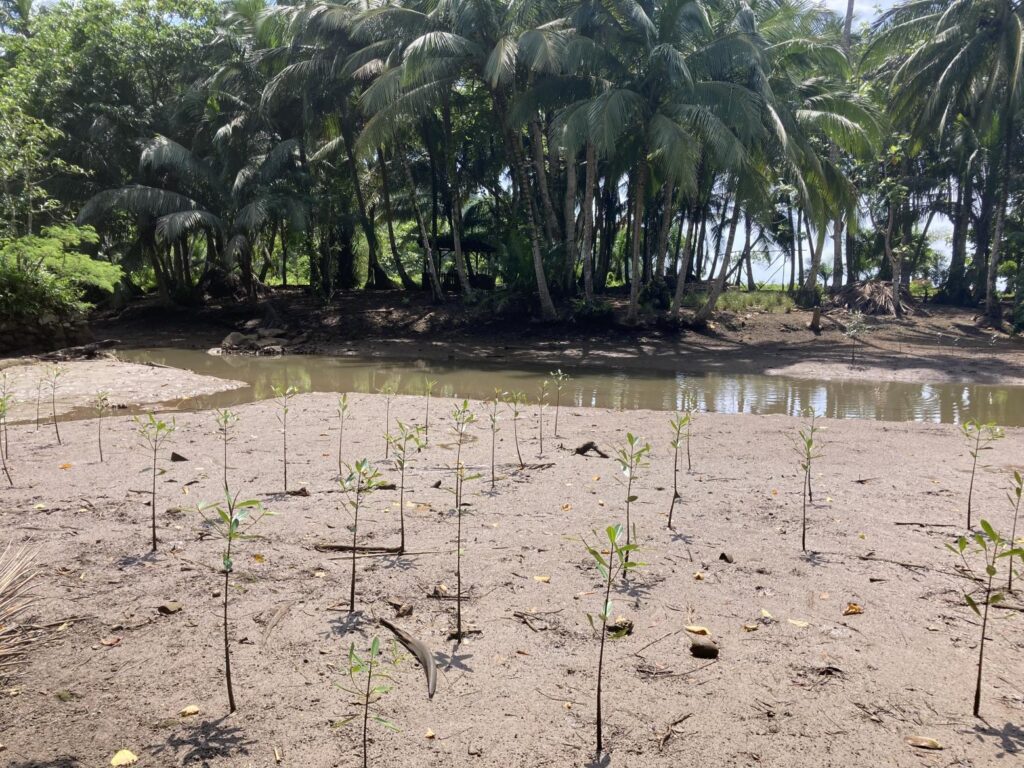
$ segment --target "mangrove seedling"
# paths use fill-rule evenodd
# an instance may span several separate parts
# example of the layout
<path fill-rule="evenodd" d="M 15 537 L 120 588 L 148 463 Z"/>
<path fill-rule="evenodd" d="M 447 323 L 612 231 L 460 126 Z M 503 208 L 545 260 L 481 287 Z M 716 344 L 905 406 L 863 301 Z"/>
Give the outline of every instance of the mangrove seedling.
<path fill-rule="evenodd" d="M 490 484 L 492 489 L 495 487 L 496 481 L 496 438 L 497 434 L 500 430 L 498 413 L 499 403 L 508 395 L 497 387 L 494 392 L 494 396 L 491 403 L 492 407 L 489 415 L 491 438 L 491 454 L 490 458 L 491 472 Z"/>
<path fill-rule="evenodd" d="M 338 457 L 337 462 L 339 479 L 343 474 L 343 445 L 344 427 L 349 405 L 347 392 L 338 397 L 337 410 L 339 417 L 339 428 Z"/>
<path fill-rule="evenodd" d="M 421 437 L 424 428 L 420 425 L 408 425 L 400 420 L 396 420 L 397 433 L 388 435 L 389 442 L 392 444 L 395 463 L 400 472 L 399 490 L 400 536 L 399 553 L 404 553 L 405 549 L 404 494 L 405 474 L 409 458 L 410 443 L 418 451 L 424 443 Z"/>
<path fill-rule="evenodd" d="M 362 750 L 363 768 L 368 768 L 368 728 L 370 720 L 396 733 L 399 728 L 379 714 L 371 714 L 374 705 L 391 691 L 393 680 L 388 673 L 381 671 L 381 666 L 388 662 L 383 659 L 379 638 L 374 637 L 372 641 L 367 656 L 363 659 L 356 652 L 354 643 L 350 644 L 348 655 L 348 674 L 350 685 L 337 684 L 337 687 L 356 698 L 353 704 L 358 711 L 332 723 L 333 727 L 341 727 L 360 719 L 362 730 Z M 392 664 L 397 663 L 397 657 L 393 658 Z"/>
<path fill-rule="evenodd" d="M 299 392 L 295 386 L 287 386 L 283 388 L 275 385 L 272 389 L 275 403 L 280 411 L 275 415 L 282 426 L 282 459 L 284 492 L 288 492 L 288 432 L 287 425 L 290 400 Z"/>
<path fill-rule="evenodd" d="M 62 445 L 57 418 L 55 400 L 56 402 L 56 392 L 59 386 L 59 379 L 63 374 L 63 368 L 59 365 L 53 365 L 48 370 L 46 382 L 50 393 L 52 420 L 56 435 L 58 445 Z"/>
<path fill-rule="evenodd" d="M 45 378 L 41 375 L 36 381 L 36 384 L 35 419 L 35 431 L 39 430 L 41 422 L 41 403 L 42 393 L 45 383 Z"/>
<path fill-rule="evenodd" d="M 617 630 L 610 630 L 609 626 L 612 620 L 613 604 L 611 597 L 612 584 L 621 572 L 624 576 L 629 570 L 641 567 L 643 563 L 630 560 L 630 553 L 637 549 L 636 545 L 622 542 L 622 526 L 618 524 L 606 528 L 605 532 L 607 539 L 607 557 L 602 551 L 602 545 L 592 547 L 584 542 L 587 552 L 594 558 L 596 566 L 603 580 L 604 598 L 601 611 L 595 616 L 588 613 L 587 618 L 592 628 L 596 629 L 600 623 L 600 636 L 597 672 L 596 701 L 596 753 L 599 758 L 603 750 L 602 729 L 603 724 L 602 707 L 602 694 L 605 644 L 608 637 L 615 639 L 622 637 L 630 630 L 625 626 Z"/>
<path fill-rule="evenodd" d="M 1024 556 L 1024 550 L 1013 548 L 1013 542 L 1008 542 L 999 535 L 987 520 L 983 519 L 979 522 L 983 533 L 974 533 L 968 538 L 963 536 L 959 537 L 955 547 L 949 544 L 945 545 L 960 558 L 964 566 L 966 574 L 973 582 L 979 582 L 983 585 L 981 593 L 977 597 L 966 591 L 964 597 L 965 602 L 981 620 L 981 632 L 978 657 L 976 684 L 973 707 L 973 715 L 980 718 L 981 690 L 987 624 L 989 608 L 1002 602 L 1004 595 L 998 592 L 993 592 L 993 583 L 997 574 L 997 564 L 1000 559 L 1007 557 Z M 981 554 L 984 565 L 984 575 L 978 575 L 972 567 L 965 554 L 971 546 L 971 539 L 974 544 L 974 554 Z"/>
<path fill-rule="evenodd" d="M 356 558 L 358 539 L 358 529 L 359 515 L 366 498 L 380 487 L 382 483 L 382 478 L 378 470 L 365 458 L 356 462 L 353 466 L 349 467 L 348 475 L 341 481 L 341 486 L 347 497 L 348 503 L 353 512 L 351 559 L 351 572 L 349 612 L 353 613 L 355 609 L 356 581 Z"/>
<path fill-rule="evenodd" d="M 385 460 L 389 457 L 390 439 L 389 441 L 390 427 L 390 412 L 391 402 L 396 392 L 395 386 L 391 382 L 377 389 L 378 393 L 384 395 L 385 403 L 384 435 L 385 441 Z"/>
<path fill-rule="evenodd" d="M 234 542 L 253 538 L 249 531 L 264 518 L 273 514 L 264 508 L 258 500 L 247 500 L 239 501 L 238 494 L 232 495 L 225 487 L 225 500 L 220 503 L 207 505 L 201 504 L 197 506 L 197 510 L 211 530 L 223 540 L 224 546 L 222 557 L 222 565 L 224 577 L 223 588 L 223 645 L 225 665 L 225 676 L 229 707 L 229 713 L 235 713 L 236 707 L 232 683 L 229 633 L 229 608 L 230 578 L 233 571 L 232 551 Z"/>
<path fill-rule="evenodd" d="M 526 401 L 525 395 L 521 392 L 506 393 L 505 401 L 512 413 L 513 437 L 520 471 L 522 471 L 525 467 L 521 454 L 519 442 L 517 425 L 521 415 L 521 409 Z"/>
<path fill-rule="evenodd" d="M 626 445 L 615 450 L 615 458 L 618 463 L 623 474 L 626 491 L 625 503 L 626 523 L 625 529 L 626 535 L 626 544 L 631 546 L 634 529 L 631 520 L 631 504 L 639 498 L 633 494 L 633 484 L 640 469 L 648 465 L 648 458 L 651 448 L 649 443 L 641 443 L 641 439 L 628 432 Z M 629 551 L 627 548 L 626 553 L 627 560 Z"/>
<path fill-rule="evenodd" d="M 850 314 L 850 318 L 843 333 L 852 342 L 851 353 L 851 365 L 856 365 L 856 354 L 858 346 L 862 343 L 861 338 L 869 332 L 870 328 L 866 321 L 863 313 L 859 311 L 855 311 Z"/>
<path fill-rule="evenodd" d="M 543 457 L 543 438 L 544 432 L 543 428 L 544 420 L 544 411 L 548 404 L 549 398 L 549 394 L 548 389 L 549 385 L 549 381 L 545 379 L 541 383 L 538 394 L 538 415 L 539 443 L 538 458 Z"/>
<path fill-rule="evenodd" d="M 424 446 L 429 445 L 429 426 L 430 404 L 432 394 L 439 381 L 428 378 L 424 378 L 425 396 L 425 402 L 424 435 Z"/>
<path fill-rule="evenodd" d="M 3 372 L 0 376 L 0 398 L 4 399 L 7 403 L 7 407 L 2 417 L 0 417 L 0 453 L 5 459 L 9 458 L 9 441 L 8 420 L 7 416 L 13 404 L 14 400 L 13 396 L 10 392 L 11 385 L 6 372 Z"/>
<path fill-rule="evenodd" d="M 143 445 L 148 449 L 151 455 L 151 497 L 150 501 L 151 515 L 152 551 L 157 552 L 156 513 L 156 479 L 159 474 L 163 474 L 164 470 L 158 468 L 157 462 L 159 450 L 177 428 L 173 418 L 169 423 L 159 419 L 150 411 L 144 419 L 137 416 L 134 419 L 137 431 L 142 440 Z"/>
<path fill-rule="evenodd" d="M 7 462 L 6 451 L 0 451 L 0 467 L 2 467 L 3 472 L 8 481 L 10 488 L 14 486 Z M 6 421 L 6 417 L 9 409 L 10 395 L 0 395 L 0 421 Z"/>
<path fill-rule="evenodd" d="M 237 414 L 227 408 L 215 410 L 215 420 L 222 444 L 223 484 L 226 492 L 229 486 L 228 475 L 229 466 L 228 457 L 228 445 L 233 439 L 232 431 L 234 426 L 238 419 Z"/>
<path fill-rule="evenodd" d="M 974 419 L 970 419 L 959 427 L 967 445 L 968 452 L 972 459 L 967 505 L 967 529 L 970 530 L 972 525 L 972 502 L 975 479 L 979 456 L 983 451 L 992 450 L 994 442 L 1004 437 L 1004 431 L 993 422 L 981 423 Z"/>
<path fill-rule="evenodd" d="M 454 486 L 452 490 L 454 497 L 457 522 L 456 553 L 456 627 L 454 635 L 457 647 L 463 636 L 461 602 L 462 604 L 462 581 L 461 576 L 462 542 L 463 491 L 465 482 L 479 478 L 479 474 L 467 475 L 465 466 L 460 457 L 468 426 L 476 421 L 476 415 L 469 409 L 468 401 L 464 400 L 452 410 L 452 430 L 456 440 L 456 457 Z"/>
<path fill-rule="evenodd" d="M 814 460 L 822 456 L 820 441 L 817 438 L 817 433 L 821 430 L 816 425 L 816 413 L 811 409 L 809 424 L 804 428 L 799 430 L 796 449 L 800 458 L 800 467 L 803 475 L 802 496 L 802 518 L 801 549 L 806 553 L 806 528 L 807 506 L 808 502 L 813 503 L 813 492 L 811 482 L 812 467 Z"/>
<path fill-rule="evenodd" d="M 1014 511 L 1011 533 L 1009 544 L 1012 547 L 1016 547 L 1017 543 L 1016 535 L 1019 512 L 1024 491 L 1024 481 L 1020 472 L 1015 469 L 1013 479 L 1013 484 L 1008 495 Z M 1013 588 L 1013 570 L 1014 556 L 1012 553 L 1009 557 L 1008 569 L 1009 573 L 1007 591 L 1012 592 Z"/>
<path fill-rule="evenodd" d="M 673 530 L 673 515 L 675 504 L 682 499 L 678 488 L 679 459 L 680 449 L 684 443 L 683 430 L 689 430 L 690 412 L 682 414 L 676 413 L 669 423 L 674 435 L 670 443 L 673 450 L 673 492 L 668 519 L 668 528 Z"/>
<path fill-rule="evenodd" d="M 110 411 L 109 393 L 105 391 L 100 391 L 94 397 L 92 401 L 92 406 L 97 418 L 97 438 L 99 459 L 100 463 L 104 462 L 103 446 L 102 439 L 102 428 L 103 418 Z"/>
<path fill-rule="evenodd" d="M 549 374 L 550 380 L 554 383 L 556 400 L 555 403 L 554 428 L 553 437 L 558 438 L 559 413 L 561 396 L 566 385 L 571 378 L 570 376 L 559 369 Z"/>

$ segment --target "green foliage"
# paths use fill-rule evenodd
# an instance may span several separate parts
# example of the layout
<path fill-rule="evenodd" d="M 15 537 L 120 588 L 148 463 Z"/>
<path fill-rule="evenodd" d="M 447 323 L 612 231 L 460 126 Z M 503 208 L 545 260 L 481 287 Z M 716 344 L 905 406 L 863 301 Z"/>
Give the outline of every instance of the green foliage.
<path fill-rule="evenodd" d="M 814 410 L 809 410 L 809 423 L 798 431 L 798 436 L 795 447 L 799 457 L 799 464 L 803 477 L 802 496 L 801 547 L 802 551 L 806 552 L 806 515 L 808 502 L 813 503 L 812 472 L 813 462 L 824 455 L 818 435 L 821 430 L 816 424 L 817 415 Z"/>
<path fill-rule="evenodd" d="M 396 434 L 388 433 L 387 438 L 393 450 L 395 463 L 400 472 L 399 496 L 400 536 L 399 553 L 405 552 L 405 541 L 406 543 L 404 512 L 405 505 L 404 496 L 406 470 L 410 456 L 410 447 L 417 452 L 423 448 L 424 444 L 423 434 L 425 430 L 422 425 L 408 425 L 400 420 L 396 420 L 397 430 Z"/>
<path fill-rule="evenodd" d="M 103 418 L 110 411 L 111 407 L 109 400 L 109 392 L 101 390 L 95 394 L 91 402 L 92 407 L 97 417 L 97 439 L 99 459 L 102 464 L 104 460 L 102 437 L 102 433 Z"/>
<path fill-rule="evenodd" d="M 233 439 L 232 431 L 238 420 L 238 415 L 229 409 L 215 409 L 215 421 L 218 433 L 221 437 L 222 445 L 223 482 L 225 490 L 229 487 L 228 476 L 229 463 L 228 460 L 228 445 Z"/>
<path fill-rule="evenodd" d="M 274 398 L 274 402 L 278 409 L 276 416 L 281 425 L 282 445 L 283 490 L 288 493 L 288 414 L 290 410 L 290 401 L 299 391 L 297 387 L 290 385 L 283 387 L 274 384 L 272 391 Z"/>
<path fill-rule="evenodd" d="M 615 459 L 619 465 L 622 475 L 621 481 L 625 487 L 626 545 L 632 544 L 632 538 L 636 533 L 631 521 L 631 506 L 638 498 L 633 492 L 633 485 L 638 475 L 639 470 L 649 465 L 650 444 L 628 432 L 626 436 L 626 445 L 615 449 Z"/>
<path fill-rule="evenodd" d="M 682 414 L 677 412 L 669 422 L 673 437 L 669 444 L 673 450 L 673 492 L 668 519 L 668 528 L 673 530 L 673 514 L 676 503 L 681 500 L 678 484 L 679 460 L 680 447 L 686 446 L 689 462 L 689 439 L 691 419 L 691 411 L 688 410 Z"/>
<path fill-rule="evenodd" d="M 504 393 L 504 400 L 506 405 L 512 413 L 512 422 L 514 442 L 520 471 L 525 468 L 525 464 L 522 458 L 518 437 L 518 422 L 521 416 L 522 409 L 526 402 L 526 395 L 518 391 L 512 392 Z"/>
<path fill-rule="evenodd" d="M 462 545 L 463 495 L 465 482 L 480 479 L 480 473 L 467 474 L 465 465 L 462 461 L 462 450 L 468 427 L 476 421 L 476 416 L 470 409 L 467 399 L 458 404 L 451 412 L 452 430 L 456 440 L 456 455 L 454 484 L 450 491 L 454 497 L 455 513 L 457 523 L 456 546 L 456 626 L 453 634 L 457 645 L 463 637 L 462 612 L 462 572 L 461 567 L 463 552 Z"/>
<path fill-rule="evenodd" d="M 343 456 L 344 430 L 345 421 L 348 413 L 349 406 L 348 393 L 343 393 L 338 397 L 337 404 L 337 409 L 339 420 L 338 459 L 337 457 L 338 477 L 341 478 L 343 470 Z"/>

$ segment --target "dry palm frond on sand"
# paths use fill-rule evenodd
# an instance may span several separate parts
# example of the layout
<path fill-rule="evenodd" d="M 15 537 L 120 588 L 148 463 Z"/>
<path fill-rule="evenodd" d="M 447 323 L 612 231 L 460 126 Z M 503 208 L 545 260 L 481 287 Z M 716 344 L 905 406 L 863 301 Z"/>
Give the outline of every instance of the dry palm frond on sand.
<path fill-rule="evenodd" d="M 35 564 L 35 553 L 27 549 L 8 547 L 0 556 L 0 681 L 9 675 L 23 660 L 25 655 L 38 640 L 38 633 L 26 631 L 15 619 L 33 604 L 34 598 L 29 592 L 30 585 L 37 572 Z"/>
<path fill-rule="evenodd" d="M 892 315 L 894 308 L 894 290 L 891 282 L 868 280 L 854 283 L 844 287 L 832 297 L 832 303 L 837 306 L 860 312 L 866 315 Z M 904 314 L 912 314 L 914 310 L 913 300 L 907 286 L 900 287 L 901 308 Z"/>

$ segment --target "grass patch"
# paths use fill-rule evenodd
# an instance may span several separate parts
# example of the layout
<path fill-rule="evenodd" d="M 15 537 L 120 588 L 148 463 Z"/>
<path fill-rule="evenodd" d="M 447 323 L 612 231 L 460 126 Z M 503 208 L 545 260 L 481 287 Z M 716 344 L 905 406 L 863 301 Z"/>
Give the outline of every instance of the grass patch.
<path fill-rule="evenodd" d="M 733 312 L 758 311 L 773 313 L 783 313 L 791 311 L 796 305 L 789 294 L 780 290 L 773 290 L 769 289 L 756 291 L 730 290 L 723 293 L 719 298 L 716 308 L 721 311 Z M 704 292 L 689 292 L 684 295 L 683 306 L 689 309 L 697 309 L 703 305 L 708 295 Z"/>

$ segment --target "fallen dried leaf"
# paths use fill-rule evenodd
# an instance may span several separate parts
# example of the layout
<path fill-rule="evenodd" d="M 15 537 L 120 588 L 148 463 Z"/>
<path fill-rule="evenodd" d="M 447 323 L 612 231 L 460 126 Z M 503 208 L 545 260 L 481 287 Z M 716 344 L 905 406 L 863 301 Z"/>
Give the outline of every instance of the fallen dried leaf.
<path fill-rule="evenodd" d="M 133 765 L 138 761 L 138 757 L 133 753 L 126 749 L 122 749 L 115 754 L 110 761 L 110 765 L 116 768 L 124 766 L 129 766 Z"/>
<path fill-rule="evenodd" d="M 695 572 L 693 576 L 694 580 L 699 581 L 703 581 L 705 577 L 704 578 L 704 574 L 698 571 L 699 572 Z"/>
<path fill-rule="evenodd" d="M 200 708 L 196 705 L 189 705 L 180 710 L 179 715 L 181 717 L 189 717 L 197 715 L 200 713 Z"/>
<path fill-rule="evenodd" d="M 684 627 L 686 631 L 692 634 L 699 635 L 710 635 L 710 631 L 706 627 L 698 625 L 688 625 Z"/>
<path fill-rule="evenodd" d="M 788 619 L 787 622 L 799 628 L 805 628 L 809 626 L 809 623 L 805 621 L 792 619 Z"/>
<path fill-rule="evenodd" d="M 121 642 L 122 638 L 119 636 L 108 636 L 100 639 L 100 643 L 104 646 L 111 647 L 117 646 Z"/>
<path fill-rule="evenodd" d="M 864 612 L 863 608 L 858 603 L 850 603 L 849 602 L 841 614 L 845 616 L 862 614 Z"/>
<path fill-rule="evenodd" d="M 67 470 L 71 469 L 73 465 L 69 463 L 65 463 L 58 466 L 62 470 Z"/>
<path fill-rule="evenodd" d="M 742 626 L 744 631 L 749 632 L 757 631 L 760 626 L 756 623 L 747 623 Z"/>
<path fill-rule="evenodd" d="M 429 739 L 433 739 L 437 738 L 435 733 L 432 729 L 428 729 L 425 734 L 425 738 Z"/>
<path fill-rule="evenodd" d="M 550 575 L 534 575 L 534 580 L 541 583 L 550 583 Z"/>
<path fill-rule="evenodd" d="M 921 749 L 934 750 L 942 750 L 943 746 L 935 739 L 927 737 L 913 735 L 905 738 L 905 742 L 910 746 Z"/>

